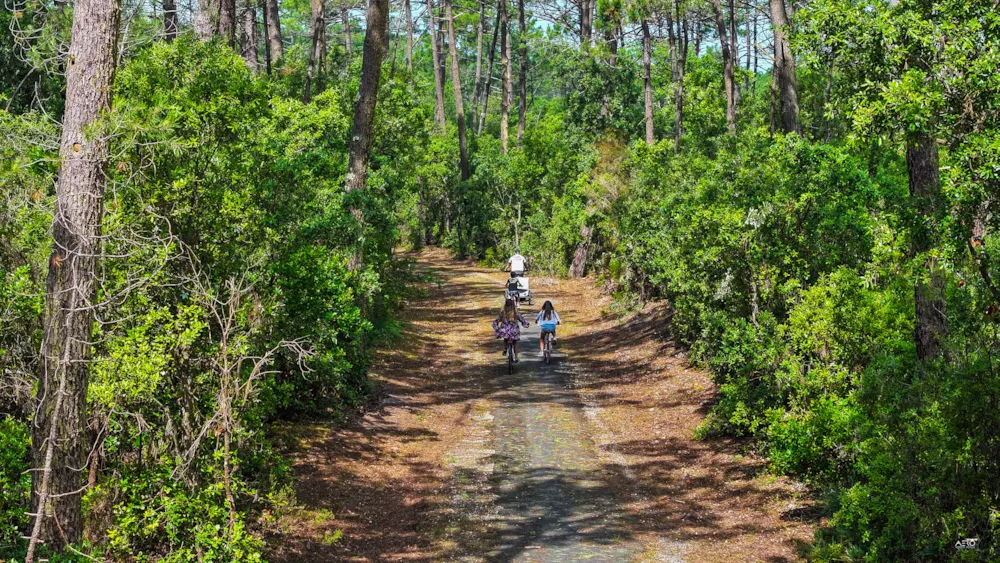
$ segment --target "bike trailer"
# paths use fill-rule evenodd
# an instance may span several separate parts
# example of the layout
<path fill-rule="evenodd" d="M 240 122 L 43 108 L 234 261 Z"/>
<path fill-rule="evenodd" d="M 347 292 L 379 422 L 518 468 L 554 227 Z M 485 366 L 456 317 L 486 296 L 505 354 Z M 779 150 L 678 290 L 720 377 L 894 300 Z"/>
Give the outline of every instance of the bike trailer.
<path fill-rule="evenodd" d="M 521 276 L 516 278 L 518 283 L 518 289 L 521 301 L 526 301 L 531 305 L 531 294 L 529 284 L 529 278 Z"/>

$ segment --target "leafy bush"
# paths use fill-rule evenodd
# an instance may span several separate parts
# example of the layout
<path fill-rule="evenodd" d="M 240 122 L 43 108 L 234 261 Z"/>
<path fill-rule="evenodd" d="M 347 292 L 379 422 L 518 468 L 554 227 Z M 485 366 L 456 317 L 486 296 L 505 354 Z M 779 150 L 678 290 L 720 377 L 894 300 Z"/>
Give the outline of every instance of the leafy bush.
<path fill-rule="evenodd" d="M 22 543 L 21 538 L 27 531 L 28 518 L 26 512 L 31 481 L 28 458 L 29 437 L 26 425 L 7 417 L 0 420 L 0 556 L 14 556 Z"/>

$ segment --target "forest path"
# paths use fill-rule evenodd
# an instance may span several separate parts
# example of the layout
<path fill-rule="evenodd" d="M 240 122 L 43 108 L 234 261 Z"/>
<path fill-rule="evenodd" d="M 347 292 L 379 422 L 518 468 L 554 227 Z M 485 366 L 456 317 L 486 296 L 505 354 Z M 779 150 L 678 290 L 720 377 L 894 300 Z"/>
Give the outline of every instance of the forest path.
<path fill-rule="evenodd" d="M 474 418 L 483 428 L 476 434 L 487 439 L 462 443 L 450 453 L 460 492 L 451 528 L 462 561 L 560 562 L 583 561 L 632 561 L 651 552 L 638 540 L 622 506 L 629 500 L 620 486 L 629 480 L 593 439 L 595 430 L 585 411 L 585 406 L 573 388 L 574 368 L 557 349 L 549 366 L 542 361 L 537 346 L 539 328 L 533 324 L 522 332 L 520 360 L 513 374 L 496 376 L 493 393 Z M 484 366 L 484 372 L 496 372 L 505 361 L 494 352 L 486 357 L 496 366 Z M 524 304 L 521 312 L 532 323 L 538 308 Z M 665 555 L 654 560 L 670 561 Z"/>
<path fill-rule="evenodd" d="M 763 462 L 745 453 L 745 445 L 731 441 L 695 442 L 690 436 L 714 396 L 710 378 L 694 369 L 663 338 L 670 319 L 666 307 L 651 308 L 626 320 L 601 312 L 609 303 L 588 280 L 531 279 L 536 303 L 522 309 L 530 322 L 542 299 L 552 299 L 564 321 L 552 366 L 543 364 L 538 353 L 536 325 L 522 332 L 521 361 L 510 376 L 489 325 L 502 304 L 503 274 L 449 259 L 444 251 L 428 250 L 416 255 L 419 267 L 430 275 L 426 296 L 407 304 L 401 342 L 380 352 L 371 373 L 380 386 L 378 406 L 351 419 L 328 424 L 294 424 L 277 431 L 295 453 L 298 508 L 280 516 L 271 559 L 276 562 L 371 561 L 565 562 L 578 561 L 794 561 L 797 542 L 810 537 L 812 512 L 799 486 L 762 474 Z"/>

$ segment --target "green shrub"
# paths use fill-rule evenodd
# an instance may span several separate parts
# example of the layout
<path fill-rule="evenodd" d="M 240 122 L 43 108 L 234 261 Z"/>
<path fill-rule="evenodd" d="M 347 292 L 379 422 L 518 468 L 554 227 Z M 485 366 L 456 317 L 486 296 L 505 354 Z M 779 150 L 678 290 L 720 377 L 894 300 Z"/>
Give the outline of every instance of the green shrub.
<path fill-rule="evenodd" d="M 23 543 L 21 538 L 27 533 L 28 518 L 27 514 L 31 480 L 29 470 L 28 449 L 30 443 L 27 426 L 9 417 L 0 419 L 0 556 L 14 557 Z"/>

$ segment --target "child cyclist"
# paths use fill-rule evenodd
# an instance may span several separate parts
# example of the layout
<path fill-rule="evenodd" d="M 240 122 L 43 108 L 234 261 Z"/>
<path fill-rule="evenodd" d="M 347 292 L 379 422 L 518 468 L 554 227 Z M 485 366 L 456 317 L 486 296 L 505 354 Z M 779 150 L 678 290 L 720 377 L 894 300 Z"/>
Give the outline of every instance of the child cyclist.
<path fill-rule="evenodd" d="M 503 338 L 505 342 L 513 341 L 514 361 L 519 363 L 518 352 L 518 343 L 520 336 L 520 330 L 521 326 L 528 328 L 529 324 L 518 311 L 513 300 L 507 298 L 503 309 L 497 319 L 493 321 L 492 326 L 495 332 L 496 338 Z M 506 356 L 506 345 L 502 354 Z"/>
<path fill-rule="evenodd" d="M 544 352 L 544 341 L 546 333 L 552 333 L 555 339 L 556 327 L 560 323 L 559 314 L 555 311 L 551 301 L 545 301 L 541 310 L 536 317 L 536 324 L 541 325 L 541 331 L 539 339 L 540 348 L 540 352 Z"/>

